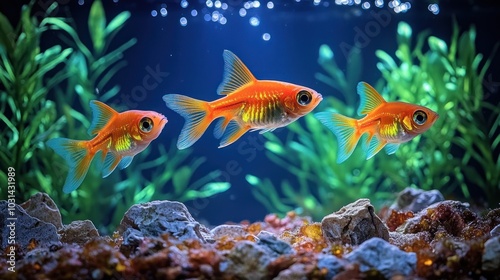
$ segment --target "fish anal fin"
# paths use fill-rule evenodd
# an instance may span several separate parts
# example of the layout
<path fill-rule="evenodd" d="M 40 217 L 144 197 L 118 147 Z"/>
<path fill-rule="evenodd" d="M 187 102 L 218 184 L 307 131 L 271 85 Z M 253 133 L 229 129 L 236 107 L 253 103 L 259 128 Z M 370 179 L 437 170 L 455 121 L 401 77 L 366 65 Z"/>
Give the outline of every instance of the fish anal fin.
<path fill-rule="evenodd" d="M 401 144 L 395 143 L 389 143 L 385 146 L 385 150 L 388 155 L 394 154 L 398 149 L 400 145 Z"/>
<path fill-rule="evenodd" d="M 231 144 L 237 140 L 245 133 L 249 130 L 249 128 L 240 124 L 239 122 L 235 120 L 231 120 L 228 124 L 224 133 L 221 140 L 219 147 L 220 148 L 227 146 Z"/>
<path fill-rule="evenodd" d="M 362 116 L 368 114 L 386 102 L 384 99 L 372 86 L 365 82 L 359 82 L 357 88 L 357 92 L 360 97 L 361 101 L 357 113 Z"/>
<path fill-rule="evenodd" d="M 363 147 L 365 152 L 366 152 L 367 158 L 366 157 L 367 160 L 371 158 L 377 154 L 387 143 L 385 140 L 382 140 L 375 136 L 376 137 L 372 137 L 370 141 Z"/>
<path fill-rule="evenodd" d="M 114 116 L 120 114 L 104 103 L 96 100 L 90 101 L 90 106 L 92 113 L 92 121 L 90 126 L 88 130 L 89 135 L 92 136 L 96 135 Z"/>
<path fill-rule="evenodd" d="M 124 157 L 123 157 L 118 166 L 119 169 L 124 169 L 128 167 L 131 163 L 134 157 L 132 156 L 126 156 Z"/>
<path fill-rule="evenodd" d="M 220 95 L 228 95 L 234 92 L 241 87 L 252 83 L 256 81 L 256 79 L 250 71 L 244 64 L 235 54 L 228 50 L 224 50 L 223 54 L 224 62 L 224 73 L 223 80 L 216 91 Z"/>
<path fill-rule="evenodd" d="M 226 128 L 231 120 L 232 119 L 228 117 L 224 117 L 217 121 L 214 131 L 214 136 L 216 139 L 220 139 L 224 133 L 226 129 Z"/>
<path fill-rule="evenodd" d="M 337 113 L 327 112 L 316 113 L 315 116 L 316 118 L 336 135 L 338 142 L 338 150 L 337 163 L 341 163 L 347 159 L 353 152 L 361 136 L 357 129 L 357 121 L 354 119 L 346 117 Z"/>
<path fill-rule="evenodd" d="M 102 174 L 102 178 L 105 178 L 109 176 L 115 169 L 118 165 L 122 159 L 122 157 L 112 152 L 108 152 L 104 161 L 103 165 Z"/>

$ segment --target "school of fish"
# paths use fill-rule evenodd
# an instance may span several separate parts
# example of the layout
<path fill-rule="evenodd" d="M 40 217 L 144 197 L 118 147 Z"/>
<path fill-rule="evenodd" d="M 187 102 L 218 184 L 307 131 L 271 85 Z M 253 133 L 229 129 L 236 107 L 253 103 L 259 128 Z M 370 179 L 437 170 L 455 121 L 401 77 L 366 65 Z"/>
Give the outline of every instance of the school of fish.
<path fill-rule="evenodd" d="M 216 92 L 224 97 L 213 101 L 205 101 L 178 94 L 169 94 L 162 96 L 166 106 L 186 119 L 177 142 L 178 149 L 188 148 L 198 141 L 212 122 L 219 119 L 215 126 L 214 135 L 220 142 L 219 149 L 232 144 L 248 131 L 259 131 L 263 133 L 288 125 L 315 109 L 322 100 L 323 96 L 311 88 L 281 81 L 257 80 L 239 58 L 227 49 L 223 52 L 224 64 L 224 73 L 222 82 Z M 118 113 L 106 104 L 94 100 L 90 102 L 93 118 L 88 133 L 95 138 L 88 140 L 77 140 L 58 138 L 48 140 L 46 144 L 64 159 L 69 168 L 63 191 L 69 193 L 77 189 L 83 181 L 93 160 L 96 156 L 104 178 L 108 176 L 117 168 L 123 169 L 130 165 L 133 157 L 148 147 L 151 142 L 159 136 L 167 122 L 167 118 L 158 112 L 133 110 Z M 316 118 L 336 135 L 339 145 L 337 161 L 339 164 L 349 158 L 362 135 L 369 134 L 363 146 L 368 160 L 385 147 L 388 154 L 395 153 L 400 144 L 408 141 L 428 130 L 440 115 L 425 107 L 401 102 L 386 102 L 374 88 L 361 81 L 356 89 L 362 100 L 357 114 L 366 116 L 358 120 L 349 118 L 333 112 L 323 112 L 315 114 Z"/>

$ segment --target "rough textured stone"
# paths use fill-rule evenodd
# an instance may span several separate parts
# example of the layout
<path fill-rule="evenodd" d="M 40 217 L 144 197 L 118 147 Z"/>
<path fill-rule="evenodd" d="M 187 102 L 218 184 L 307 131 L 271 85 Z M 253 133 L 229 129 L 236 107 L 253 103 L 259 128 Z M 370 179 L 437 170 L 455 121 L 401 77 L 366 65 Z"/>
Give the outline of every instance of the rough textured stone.
<path fill-rule="evenodd" d="M 277 276 L 272 279 L 274 280 L 306 280 L 308 279 L 308 275 L 310 272 L 310 266 L 300 263 L 295 263 L 288 268 L 284 270 L 281 271 Z"/>
<path fill-rule="evenodd" d="M 47 246 L 55 243 L 59 243 L 59 237 L 57 233 L 56 227 L 52 224 L 44 222 L 27 214 L 21 206 L 14 204 L 14 211 L 10 212 L 8 201 L 0 201 L 0 225 L 2 225 L 0 239 L 1 249 L 4 249 L 8 246 L 13 246 L 9 242 L 9 235 L 12 233 L 11 228 L 14 229 L 14 236 L 15 244 L 23 250 L 26 250 L 32 240 L 35 241 L 36 246 Z M 16 218 L 16 220 L 9 220 L 9 218 Z"/>
<path fill-rule="evenodd" d="M 400 250 L 395 246 L 390 244 L 384 240 L 379 238 L 373 238 L 366 241 L 350 253 L 345 256 L 345 259 L 360 265 L 360 271 L 365 272 L 374 269 L 378 270 L 381 273 L 388 279 L 398 275 L 407 276 L 414 274 L 415 272 L 417 261 L 417 257 L 415 253 L 411 252 L 408 253 Z"/>
<path fill-rule="evenodd" d="M 385 240 L 389 240 L 389 233 L 388 229 L 374 212 L 374 208 L 368 199 L 360 199 L 355 202 L 343 207 L 338 211 L 323 218 L 321 225 L 323 236 L 330 242 L 340 242 L 350 244 L 357 245 L 373 237 L 379 237 Z"/>
<path fill-rule="evenodd" d="M 226 260 L 220 263 L 220 271 L 237 279 L 245 279 L 252 280 L 267 279 L 267 267 L 273 259 L 270 255 L 271 255 L 268 248 L 260 246 L 255 243 L 248 241 L 241 241 L 233 248 L 227 256 Z"/>
<path fill-rule="evenodd" d="M 155 237 L 165 234 L 169 234 L 174 237 L 180 240 L 194 239 L 198 239 L 203 242 L 212 242 L 213 240 L 210 232 L 207 228 L 196 221 L 191 215 L 185 205 L 179 202 L 167 201 L 153 201 L 143 204 L 133 205 L 125 214 L 118 228 L 119 232 L 122 233 L 126 231 L 126 229 L 131 228 L 138 230 L 146 237 L 150 236 Z"/>
<path fill-rule="evenodd" d="M 42 221 L 52 224 L 59 230 L 63 227 L 62 220 L 60 212 L 58 208 L 52 199 L 45 193 L 36 193 L 28 200 L 19 206 L 23 207 L 27 214 L 33 217 L 37 218 Z"/>
<path fill-rule="evenodd" d="M 416 213 L 429 206 L 435 203 L 439 202 L 444 201 L 444 196 L 437 190 L 424 191 L 424 190 L 407 187 L 402 191 L 399 194 L 395 202 L 390 208 L 399 211 L 403 211 L 405 212 L 410 211 Z"/>
<path fill-rule="evenodd" d="M 327 269 L 327 272 L 326 279 L 331 279 L 344 270 L 344 266 L 347 265 L 345 261 L 335 256 L 322 254 L 323 255 L 318 256 L 318 261 L 317 265 L 319 269 Z"/>
<path fill-rule="evenodd" d="M 486 241 L 484 245 L 484 252 L 482 258 L 482 269 L 486 271 L 493 272 L 500 272 L 500 236 L 496 236 Z"/>
<path fill-rule="evenodd" d="M 291 245 L 283 241 L 278 239 L 276 236 L 269 232 L 265 231 L 261 231 L 257 236 L 259 239 L 258 244 L 264 246 L 268 247 L 273 253 L 276 258 L 280 255 L 287 254 L 294 254 L 295 252 L 291 246 Z"/>
<path fill-rule="evenodd" d="M 215 240 L 218 240 L 224 237 L 230 238 L 232 239 L 245 237 L 248 233 L 242 226 L 238 225 L 219 225 L 211 230 L 211 234 Z"/>
<path fill-rule="evenodd" d="M 81 245 L 85 244 L 88 241 L 94 238 L 99 237 L 99 233 L 93 223 L 89 220 L 85 220 L 83 221 L 74 221 L 70 224 L 63 227 L 59 232 L 61 236 L 61 242 L 68 243 L 75 243 Z"/>

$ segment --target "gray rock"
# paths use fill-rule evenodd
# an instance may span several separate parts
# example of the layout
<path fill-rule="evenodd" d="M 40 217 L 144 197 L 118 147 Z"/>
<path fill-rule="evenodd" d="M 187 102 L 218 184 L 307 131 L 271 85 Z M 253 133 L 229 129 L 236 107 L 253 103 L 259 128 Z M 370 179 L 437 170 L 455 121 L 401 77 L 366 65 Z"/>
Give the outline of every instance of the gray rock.
<path fill-rule="evenodd" d="M 444 196 L 437 190 L 432 190 L 426 191 L 419 189 L 407 187 L 402 191 L 399 194 L 396 200 L 390 208 L 398 211 L 402 211 L 406 212 L 410 211 L 416 213 L 435 203 L 439 202 L 444 201 Z"/>
<path fill-rule="evenodd" d="M 225 260 L 220 263 L 219 268 L 221 272 L 231 277 L 238 279 L 256 280 L 263 279 L 269 279 L 267 267 L 273 259 L 269 250 L 265 247 L 260 246 L 253 242 L 249 241 L 241 241 L 230 251 Z"/>
<path fill-rule="evenodd" d="M 257 244 L 268 247 L 274 254 L 275 257 L 277 257 L 284 254 L 294 254 L 295 252 L 291 246 L 291 245 L 279 239 L 271 233 L 266 231 L 262 231 L 256 236 L 260 239 L 259 240 Z"/>
<path fill-rule="evenodd" d="M 123 234 L 123 240 L 122 245 L 125 246 L 130 246 L 135 247 L 139 246 L 142 241 L 144 240 L 144 236 L 141 232 L 137 230 L 132 228 L 127 228 Z"/>
<path fill-rule="evenodd" d="M 492 237 L 499 236 L 500 236 L 500 225 L 495 226 L 490 232 L 490 234 Z"/>
<path fill-rule="evenodd" d="M 318 260 L 317 267 L 320 269 L 327 269 L 328 273 L 327 271 L 326 279 L 331 279 L 344 270 L 344 266 L 347 265 L 345 261 L 333 255 L 322 254 L 318 256 Z"/>
<path fill-rule="evenodd" d="M 358 245 L 373 237 L 379 237 L 385 240 L 389 240 L 389 233 L 388 229 L 374 212 L 374 208 L 368 199 L 360 199 L 355 202 L 343 207 L 338 211 L 323 218 L 321 225 L 323 236 L 330 242 L 340 242 L 354 245 Z"/>
<path fill-rule="evenodd" d="M 213 240 L 211 233 L 207 228 L 196 221 L 191 215 L 183 203 L 178 202 L 168 201 L 153 201 L 143 204 L 133 205 L 125 214 L 118 228 L 119 232 L 123 233 L 129 228 L 135 229 L 141 232 L 144 237 L 157 237 L 163 234 L 169 234 L 173 237 L 181 241 L 189 239 L 198 239 L 203 242 L 212 242 Z"/>
<path fill-rule="evenodd" d="M 395 246 L 390 244 L 384 240 L 379 238 L 373 238 L 366 241 L 357 248 L 345 256 L 345 259 L 360 265 L 360 271 L 364 272 L 375 269 L 384 275 L 385 278 L 390 279 L 393 277 L 398 275 L 407 276 L 414 274 L 416 269 L 417 257 L 415 253 L 411 252 L 408 253 L 401 250 Z"/>
<path fill-rule="evenodd" d="M 52 199 L 45 193 L 37 193 L 32 195 L 30 199 L 20 205 L 26 212 L 29 215 L 47 223 L 53 224 L 56 228 L 58 230 L 63 227 L 62 220 L 60 212 L 58 208 Z"/>
<path fill-rule="evenodd" d="M 484 271 L 493 272 L 500 272 L 500 236 L 496 236 L 486 241 L 484 245 L 484 250 L 482 258 L 482 268 Z"/>
<path fill-rule="evenodd" d="M 219 225 L 211 230 L 211 234 L 215 240 L 218 240 L 224 237 L 230 238 L 233 239 L 238 238 L 242 238 L 249 234 L 247 232 L 242 226 L 238 225 Z"/>
<path fill-rule="evenodd" d="M 48 246 L 55 243 L 59 243 L 59 237 L 56 228 L 53 224 L 47 223 L 40 220 L 27 214 L 23 208 L 16 204 L 5 201 L 0 201 L 0 226 L 2 224 L 0 238 L 1 250 L 13 245 L 13 241 L 24 251 L 30 243 L 31 240 L 35 240 L 37 247 L 42 246 Z"/>
<path fill-rule="evenodd" d="M 305 264 L 299 263 L 295 263 L 286 269 L 281 271 L 280 272 L 277 276 L 272 279 L 275 280 L 306 280 L 309 278 L 307 277 L 310 272 Z"/>
<path fill-rule="evenodd" d="M 99 233 L 93 223 L 89 220 L 82 221 L 74 221 L 70 224 L 63 227 L 59 232 L 61 236 L 61 242 L 68 243 L 68 244 L 75 243 L 81 245 L 85 244 L 88 241 L 94 238 L 99 237 Z"/>

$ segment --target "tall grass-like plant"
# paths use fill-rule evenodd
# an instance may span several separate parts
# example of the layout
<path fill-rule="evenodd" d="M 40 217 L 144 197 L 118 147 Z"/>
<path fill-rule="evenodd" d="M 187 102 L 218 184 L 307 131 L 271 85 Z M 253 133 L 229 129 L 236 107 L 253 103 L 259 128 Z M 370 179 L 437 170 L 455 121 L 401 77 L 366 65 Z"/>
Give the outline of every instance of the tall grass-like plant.
<path fill-rule="evenodd" d="M 413 103 L 429 107 L 440 114 L 440 118 L 429 131 L 407 143 L 403 144 L 395 155 L 380 154 L 367 161 L 358 147 L 350 158 L 341 164 L 336 164 L 337 148 L 337 138 L 310 115 L 304 116 L 305 127 L 297 123 L 289 124 L 287 137 L 284 142 L 272 135 L 267 135 L 266 149 L 268 158 L 294 175 L 295 181 L 284 180 L 278 188 L 271 180 L 259 178 L 252 174 L 247 175 L 247 180 L 253 187 L 254 196 L 271 211 L 283 214 L 292 209 L 299 209 L 317 219 L 360 197 L 370 198 L 377 206 L 388 200 L 405 187 L 412 186 L 427 189 L 440 189 L 446 196 L 460 190 L 464 198 L 480 203 L 485 202 L 479 197 L 470 197 L 470 187 L 479 187 L 486 195 L 489 205 L 493 206 L 500 201 L 500 160 L 498 156 L 500 139 L 500 106 L 483 101 L 484 94 L 482 82 L 492 59 L 484 60 L 482 54 L 477 54 L 475 48 L 475 31 L 474 27 L 460 34 L 456 24 L 448 47 L 445 41 L 426 32 L 420 33 L 417 37 L 416 43 L 412 45 L 412 30 L 408 24 L 401 22 L 398 28 L 396 59 L 380 49 L 375 54 L 381 61 L 376 65 L 383 75 L 376 87 L 387 100 Z M 338 68 L 332 51 L 325 44 L 320 48 L 318 61 L 328 75 L 317 73 L 316 77 L 341 93 L 344 99 L 327 96 L 318 110 L 333 110 L 353 118 L 360 100 L 354 100 L 356 83 L 360 81 L 360 75 L 353 75 L 353 69 L 361 69 L 361 60 L 356 55 L 356 48 L 350 55 L 347 76 Z"/>

